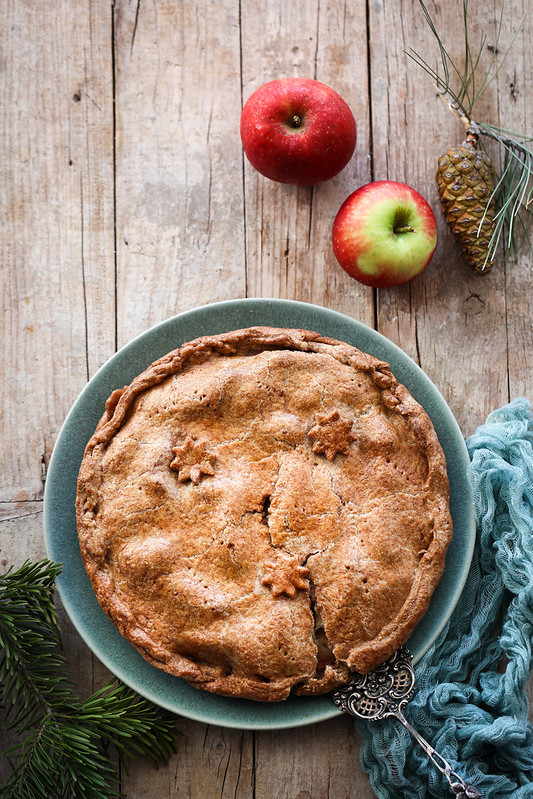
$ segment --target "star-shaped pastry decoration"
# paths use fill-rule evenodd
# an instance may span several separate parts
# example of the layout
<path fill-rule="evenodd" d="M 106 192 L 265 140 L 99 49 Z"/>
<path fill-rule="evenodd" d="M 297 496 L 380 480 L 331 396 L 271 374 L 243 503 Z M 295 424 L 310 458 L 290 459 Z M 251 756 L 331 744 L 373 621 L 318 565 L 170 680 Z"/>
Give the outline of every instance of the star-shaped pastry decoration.
<path fill-rule="evenodd" d="M 203 475 L 213 475 L 214 471 L 213 466 L 217 456 L 210 450 L 207 442 L 198 441 L 196 437 L 188 434 L 178 445 L 171 449 L 175 457 L 170 464 L 170 468 L 178 472 L 178 479 L 181 483 L 191 479 L 193 484 L 197 485 Z"/>
<path fill-rule="evenodd" d="M 277 550 L 272 559 L 264 564 L 264 573 L 261 581 L 262 585 L 271 586 L 272 594 L 276 597 L 285 594 L 290 597 L 293 597 L 298 589 L 305 590 L 308 588 L 308 582 L 306 578 L 309 576 L 309 570 L 305 567 L 300 565 L 297 557 L 289 554 L 281 550 Z"/>
<path fill-rule="evenodd" d="M 328 413 L 317 414 L 316 419 L 316 423 L 308 432 L 308 436 L 315 440 L 311 450 L 316 453 L 324 453 L 328 460 L 333 460 L 337 453 L 348 454 L 350 443 L 356 440 L 356 436 L 352 432 L 353 421 L 349 419 L 341 417 L 338 410 L 334 410 Z"/>

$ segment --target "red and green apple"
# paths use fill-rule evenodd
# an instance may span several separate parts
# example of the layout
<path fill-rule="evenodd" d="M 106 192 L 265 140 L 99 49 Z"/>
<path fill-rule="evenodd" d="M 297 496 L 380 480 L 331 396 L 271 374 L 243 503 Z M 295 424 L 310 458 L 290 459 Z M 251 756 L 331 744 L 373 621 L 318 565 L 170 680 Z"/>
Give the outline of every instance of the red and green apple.
<path fill-rule="evenodd" d="M 340 95 L 330 87 L 320 81 L 304 78 L 285 78 L 268 82 L 253 92 L 245 104 L 241 114 L 240 131 L 243 148 L 247 158 L 257 171 L 271 180 L 283 183 L 309 186 L 330 179 L 345 167 L 353 154 L 356 142 L 356 123 L 350 108 Z"/>
<path fill-rule="evenodd" d="M 393 181 L 382 180 L 369 183 L 359 188 L 348 197 L 340 208 L 334 221 L 332 232 L 333 249 L 338 262 L 349 275 L 364 284 L 374 287 L 391 287 L 404 284 L 422 272 L 430 262 L 435 250 L 437 241 L 437 226 L 431 207 L 423 196 L 406 184 Z"/>

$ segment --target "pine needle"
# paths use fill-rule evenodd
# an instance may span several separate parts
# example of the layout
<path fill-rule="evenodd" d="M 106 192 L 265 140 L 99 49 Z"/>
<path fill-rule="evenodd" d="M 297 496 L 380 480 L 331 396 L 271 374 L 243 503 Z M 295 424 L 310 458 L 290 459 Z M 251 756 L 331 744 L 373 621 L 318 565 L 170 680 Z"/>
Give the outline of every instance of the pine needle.
<path fill-rule="evenodd" d="M 11 571 L 0 577 L 0 701 L 4 723 L 21 738 L 4 753 L 12 771 L 0 791 L 1 799 L 110 799 L 121 795 L 112 787 L 118 783 L 117 768 L 126 758 L 145 756 L 155 765 L 166 762 L 176 750 L 175 716 L 149 702 L 115 679 L 83 701 L 76 696 L 62 649 L 60 632 L 53 597 L 54 582 L 61 570 L 61 565 L 45 560 L 36 563 L 27 562 L 17 571 Z"/>

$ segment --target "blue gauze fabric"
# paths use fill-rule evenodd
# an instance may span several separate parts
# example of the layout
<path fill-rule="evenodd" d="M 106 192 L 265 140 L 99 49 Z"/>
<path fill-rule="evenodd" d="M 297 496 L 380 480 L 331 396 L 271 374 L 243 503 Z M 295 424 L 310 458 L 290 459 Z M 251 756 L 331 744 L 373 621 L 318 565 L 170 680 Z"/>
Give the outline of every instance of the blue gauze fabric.
<path fill-rule="evenodd" d="M 476 545 L 466 586 L 448 624 L 435 643 L 416 666 L 417 690 L 404 712 L 409 721 L 468 783 L 474 784 L 484 799 L 533 799 L 533 727 L 527 719 L 528 703 L 525 688 L 532 665 L 533 611 L 533 417 L 529 403 L 521 398 L 494 412 L 466 442 L 471 460 L 468 474 L 473 493 L 477 523 Z M 445 779 L 397 720 L 389 718 L 380 722 L 356 722 L 357 730 L 362 739 L 361 764 L 370 777 L 372 788 L 379 799 L 440 799 L 453 795 Z"/>

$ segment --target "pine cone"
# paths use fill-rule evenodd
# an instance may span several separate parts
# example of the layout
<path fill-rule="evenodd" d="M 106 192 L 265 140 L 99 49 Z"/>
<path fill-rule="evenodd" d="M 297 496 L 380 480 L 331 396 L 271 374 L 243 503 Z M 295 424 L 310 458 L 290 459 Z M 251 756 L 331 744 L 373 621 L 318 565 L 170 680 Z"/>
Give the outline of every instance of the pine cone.
<path fill-rule="evenodd" d="M 479 135 L 469 130 L 465 141 L 459 146 L 451 149 L 439 158 L 436 179 L 440 200 L 444 213 L 454 235 L 460 244 L 468 265 L 477 273 L 487 273 L 493 265 L 487 259 L 490 239 L 495 229 L 496 208 L 491 198 L 495 183 L 494 171 L 489 157 L 478 146 Z"/>

